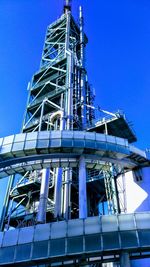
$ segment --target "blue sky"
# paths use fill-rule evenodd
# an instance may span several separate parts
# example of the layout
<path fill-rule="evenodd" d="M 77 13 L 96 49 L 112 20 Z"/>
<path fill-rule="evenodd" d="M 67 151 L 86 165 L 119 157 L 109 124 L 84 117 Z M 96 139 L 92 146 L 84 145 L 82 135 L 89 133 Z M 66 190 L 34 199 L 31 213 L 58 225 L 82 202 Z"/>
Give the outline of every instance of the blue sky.
<path fill-rule="evenodd" d="M 104 109 L 111 111 L 123 109 L 128 119 L 132 121 L 138 138 L 137 146 L 144 149 L 150 146 L 150 140 L 149 136 L 150 126 L 150 69 L 150 0 L 104 0 L 73 0 L 73 5 L 72 12 L 76 19 L 78 14 L 78 7 L 81 3 L 84 9 L 85 25 L 85 31 L 89 39 L 89 43 L 86 52 L 86 63 L 89 76 L 89 80 L 95 89 L 96 93 L 96 102 Z M 0 84 L 1 88 L 0 93 L 0 137 L 16 133 L 20 131 L 27 98 L 27 85 L 32 77 L 33 73 L 39 69 L 40 62 L 46 29 L 47 25 L 51 23 L 61 15 L 63 3 L 63 0 L 0 0 Z"/>

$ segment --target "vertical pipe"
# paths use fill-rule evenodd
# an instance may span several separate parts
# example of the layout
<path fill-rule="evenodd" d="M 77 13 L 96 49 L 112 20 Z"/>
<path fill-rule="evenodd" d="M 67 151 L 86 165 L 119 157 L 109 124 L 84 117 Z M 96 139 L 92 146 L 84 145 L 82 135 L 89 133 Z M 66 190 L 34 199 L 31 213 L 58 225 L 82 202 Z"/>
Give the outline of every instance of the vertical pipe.
<path fill-rule="evenodd" d="M 41 182 L 40 197 L 39 205 L 38 209 L 37 220 L 38 223 L 46 223 L 46 215 L 47 207 L 47 203 L 49 188 L 49 184 L 50 170 L 48 167 L 47 169 L 43 169 L 42 172 Z"/>
<path fill-rule="evenodd" d="M 79 160 L 79 218 L 83 219 L 86 218 L 87 218 L 87 198 L 86 181 L 86 167 L 85 160 L 84 156 L 81 156 Z"/>
<path fill-rule="evenodd" d="M 54 200 L 55 204 L 54 211 L 54 217 L 57 218 L 61 216 L 61 197 L 62 181 L 62 168 L 57 168 L 56 171 L 56 178 L 55 185 Z"/>
<path fill-rule="evenodd" d="M 85 47 L 84 40 L 84 32 L 83 27 L 84 29 L 83 11 L 81 5 L 79 8 L 79 14 L 80 30 L 80 59 L 81 75 L 80 85 L 81 87 L 81 100 L 80 98 L 81 104 L 81 116 L 82 124 L 82 128 L 84 128 L 85 120 L 86 116 L 85 105 L 84 106 L 85 102 L 85 78 L 84 61 L 84 45 Z"/>
<path fill-rule="evenodd" d="M 39 126 L 39 131 L 41 131 L 42 127 L 42 123 L 44 111 L 45 100 L 43 100 L 42 107 L 41 108 L 41 112 Z"/>
<path fill-rule="evenodd" d="M 79 15 L 80 31 L 80 62 L 82 69 L 84 66 L 84 33 L 83 28 L 84 26 L 83 13 L 82 7 L 80 5 L 79 10 Z"/>
<path fill-rule="evenodd" d="M 71 175 L 71 170 L 68 168 L 66 168 L 64 172 L 64 206 L 63 215 L 66 220 L 70 219 L 70 193 L 71 189 L 70 187 L 71 183 L 70 185 Z"/>
<path fill-rule="evenodd" d="M 62 168 L 56 168 L 56 178 L 55 182 L 54 197 L 54 204 L 55 202 L 54 211 L 54 216 L 55 218 L 59 218 L 61 215 L 61 204 L 62 200 L 61 202 L 62 190 L 62 178 L 63 172 Z M 60 131 L 64 130 L 65 125 L 64 116 L 64 109 L 61 114 L 60 121 Z"/>
<path fill-rule="evenodd" d="M 130 261 L 129 254 L 128 252 L 122 252 L 120 256 L 120 267 L 131 267 Z"/>

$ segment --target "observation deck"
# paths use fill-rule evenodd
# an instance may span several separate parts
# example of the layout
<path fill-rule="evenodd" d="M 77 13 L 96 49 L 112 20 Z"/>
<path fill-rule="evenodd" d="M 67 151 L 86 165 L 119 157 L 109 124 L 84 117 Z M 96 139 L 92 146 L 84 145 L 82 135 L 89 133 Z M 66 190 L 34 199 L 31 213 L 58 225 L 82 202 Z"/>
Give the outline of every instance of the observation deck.
<path fill-rule="evenodd" d="M 114 215 L 95 217 L 89 217 L 86 219 L 78 219 L 44 224 L 12 230 L 4 232 L 0 232 L 0 266 L 23 266 L 34 266 L 37 264 L 44 264 L 48 263 L 52 266 L 75 266 L 75 264 L 82 264 L 82 266 L 99 262 L 114 262 L 118 261 L 122 252 L 128 252 L 131 260 L 133 259 L 142 258 L 150 256 L 150 227 L 149 223 L 150 219 L 150 213 L 144 213 L 128 214 Z"/>

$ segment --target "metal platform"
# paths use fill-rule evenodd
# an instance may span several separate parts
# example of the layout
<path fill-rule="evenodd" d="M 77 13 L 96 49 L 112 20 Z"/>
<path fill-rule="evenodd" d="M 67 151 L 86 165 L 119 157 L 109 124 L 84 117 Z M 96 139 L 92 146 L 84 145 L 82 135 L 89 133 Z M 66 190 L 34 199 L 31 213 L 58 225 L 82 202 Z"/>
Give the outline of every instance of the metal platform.
<path fill-rule="evenodd" d="M 109 135 L 115 136 L 127 139 L 129 143 L 132 143 L 137 141 L 136 135 L 135 134 L 129 124 L 125 118 L 125 116 L 119 113 L 117 113 L 116 116 L 108 116 L 96 122 L 95 125 L 94 125 L 87 130 L 91 132 L 95 131 L 97 133 L 105 133 L 107 126 L 107 131 Z"/>

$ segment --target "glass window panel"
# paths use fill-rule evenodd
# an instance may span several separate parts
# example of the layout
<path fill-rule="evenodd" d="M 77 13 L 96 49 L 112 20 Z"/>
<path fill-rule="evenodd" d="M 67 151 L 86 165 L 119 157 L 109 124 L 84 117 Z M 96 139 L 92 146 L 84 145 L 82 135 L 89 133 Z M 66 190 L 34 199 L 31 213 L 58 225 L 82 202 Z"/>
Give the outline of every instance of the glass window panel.
<path fill-rule="evenodd" d="M 50 249 L 50 254 L 51 256 L 55 256 L 64 255 L 65 253 L 65 239 L 53 239 L 51 240 Z"/>
<path fill-rule="evenodd" d="M 12 136 L 8 136 L 4 138 L 3 145 L 11 144 L 13 142 L 14 136 L 13 134 Z"/>
<path fill-rule="evenodd" d="M 51 226 L 51 238 L 55 239 L 58 238 L 65 237 L 66 235 L 66 233 L 67 225 L 65 221 L 60 221 L 58 222 L 52 223 Z"/>
<path fill-rule="evenodd" d="M 62 139 L 62 143 L 61 141 L 62 146 L 71 147 L 72 147 L 73 141 L 72 139 L 68 140 L 66 139 Z"/>
<path fill-rule="evenodd" d="M 45 148 L 49 147 L 49 142 L 51 142 L 47 139 L 43 140 L 38 140 L 37 143 L 37 148 Z"/>
<path fill-rule="evenodd" d="M 83 140 L 74 140 L 73 145 L 73 146 L 78 147 L 82 147 L 80 148 L 84 147 L 85 143 L 85 141 Z"/>
<path fill-rule="evenodd" d="M 128 154 L 129 154 L 129 152 L 127 148 L 122 146 L 117 145 L 119 146 L 117 146 L 117 150 L 119 153 Z"/>
<path fill-rule="evenodd" d="M 87 234 L 100 233 L 100 218 L 98 217 L 90 217 L 86 219 L 85 220 L 85 234 Z"/>
<path fill-rule="evenodd" d="M 38 258 L 42 258 L 47 257 L 48 253 L 48 241 L 42 241 L 40 242 L 34 242 L 33 247 L 33 252 L 32 257 L 33 259 Z"/>
<path fill-rule="evenodd" d="M 105 143 L 100 142 L 96 142 L 96 148 L 104 150 L 106 150 L 107 146 L 107 144 Z"/>
<path fill-rule="evenodd" d="M 23 227 L 25 228 L 20 228 L 19 236 L 18 241 L 19 245 L 20 244 L 28 243 L 33 241 L 34 227 Z"/>
<path fill-rule="evenodd" d="M 50 137 L 50 132 L 48 131 L 42 131 L 38 133 L 38 139 L 43 139 L 41 140 L 45 139 L 49 139 Z"/>
<path fill-rule="evenodd" d="M 16 134 L 15 137 L 14 142 L 24 142 L 26 137 L 26 134 Z"/>
<path fill-rule="evenodd" d="M 111 233 L 107 233 L 103 234 L 103 247 L 104 251 L 106 248 L 107 250 L 110 249 L 116 249 L 120 247 L 119 242 L 119 237 L 117 232 L 115 233 L 109 232 Z"/>
<path fill-rule="evenodd" d="M 74 139 L 84 139 L 85 137 L 85 132 L 78 131 L 74 131 Z"/>
<path fill-rule="evenodd" d="M 50 224 L 38 224 L 40 225 L 36 225 L 34 233 L 34 241 L 37 241 L 48 240 L 50 236 Z"/>
<path fill-rule="evenodd" d="M 62 135 L 61 131 L 51 131 L 50 134 L 50 139 L 56 139 L 54 138 L 58 139 L 61 139 L 61 133 Z"/>
<path fill-rule="evenodd" d="M 116 142 L 119 146 L 120 145 L 124 146 L 125 144 L 125 139 L 117 137 L 116 138 Z"/>
<path fill-rule="evenodd" d="M 13 143 L 12 151 L 14 151 L 23 150 L 24 146 L 24 142 L 19 142 L 17 143 Z"/>
<path fill-rule="evenodd" d="M 95 142 L 91 140 L 90 142 L 90 140 L 86 140 L 85 142 L 85 146 L 91 148 L 93 148 L 94 150 L 95 146 Z"/>
<path fill-rule="evenodd" d="M 25 149 L 35 149 L 36 145 L 36 140 L 34 141 L 26 141 L 25 144 Z"/>
<path fill-rule="evenodd" d="M 117 146 L 115 144 L 107 143 L 107 149 L 111 151 L 117 151 Z"/>
<path fill-rule="evenodd" d="M 15 248 L 17 248 L 16 257 L 16 261 L 18 261 L 30 259 L 31 249 L 31 244 L 26 244 L 22 245 L 19 245 Z"/>
<path fill-rule="evenodd" d="M 126 214 L 124 215 L 120 215 L 118 216 L 119 226 L 120 230 L 130 230 L 135 229 L 134 216 L 133 214 Z"/>
<path fill-rule="evenodd" d="M 104 134 L 96 134 L 96 140 L 99 141 L 106 142 L 106 135 Z"/>
<path fill-rule="evenodd" d="M 85 252 L 88 251 L 94 251 L 99 250 L 97 251 L 101 250 L 101 236 L 99 235 L 87 235 L 89 236 L 85 236 Z"/>
<path fill-rule="evenodd" d="M 150 214 L 146 213 L 148 214 L 142 213 L 140 214 L 135 214 L 137 228 L 140 229 L 147 229 L 145 228 L 149 229 L 150 225 L 149 221 L 150 223 Z"/>
<path fill-rule="evenodd" d="M 26 140 L 29 140 L 27 141 L 32 140 L 36 140 L 37 138 L 38 132 L 30 132 L 32 133 L 27 133 L 26 138 Z"/>
<path fill-rule="evenodd" d="M 149 230 L 145 230 L 143 231 L 139 231 L 139 237 L 140 245 L 143 246 L 150 246 L 150 231 Z"/>
<path fill-rule="evenodd" d="M 105 232 L 109 232 L 116 231 L 118 230 L 117 217 L 112 215 L 108 215 L 110 216 L 102 216 L 102 231 Z"/>
<path fill-rule="evenodd" d="M 60 147 L 61 145 L 61 139 L 51 139 L 50 142 L 50 146 L 53 147 Z"/>
<path fill-rule="evenodd" d="M 18 234 L 18 230 L 17 229 L 15 230 L 6 231 L 4 234 L 3 245 L 1 246 L 11 246 L 16 244 L 17 242 Z"/>
<path fill-rule="evenodd" d="M 1 154 L 10 153 L 11 152 L 12 144 L 8 144 L 10 145 L 5 145 L 4 147 L 4 144 L 1 148 L 0 152 Z"/>
<path fill-rule="evenodd" d="M 83 237 L 71 237 L 73 238 L 68 238 L 67 241 L 67 252 L 70 253 L 76 253 L 83 252 Z"/>
<path fill-rule="evenodd" d="M 77 220 L 72 220 L 68 221 L 68 236 L 76 236 L 83 235 L 83 220 L 79 219 L 75 219 Z"/>
<path fill-rule="evenodd" d="M 67 138 L 72 139 L 73 137 L 73 132 L 69 131 L 62 131 L 62 138 L 66 138 L 69 139 Z"/>
<path fill-rule="evenodd" d="M 106 141 L 109 143 L 116 143 L 116 140 L 114 136 L 106 135 Z"/>
<path fill-rule="evenodd" d="M 86 132 L 85 135 L 86 140 L 87 139 L 91 139 L 95 141 L 95 136 L 96 138 L 95 133 Z"/>
<path fill-rule="evenodd" d="M 137 247 L 138 246 L 136 234 L 136 231 L 123 231 L 125 232 L 120 232 L 121 240 L 121 244 L 123 248 Z"/>
<path fill-rule="evenodd" d="M 8 263 L 13 262 L 14 258 L 15 248 L 15 246 L 10 246 L 12 247 L 2 248 L 0 250 L 0 263 Z"/>

